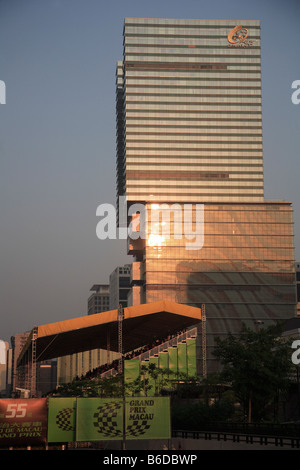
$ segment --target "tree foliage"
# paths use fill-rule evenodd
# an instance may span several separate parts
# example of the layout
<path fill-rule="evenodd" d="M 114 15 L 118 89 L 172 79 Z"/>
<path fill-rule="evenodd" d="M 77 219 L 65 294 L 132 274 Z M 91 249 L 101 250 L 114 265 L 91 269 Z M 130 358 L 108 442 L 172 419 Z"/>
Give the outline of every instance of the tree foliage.
<path fill-rule="evenodd" d="M 96 377 L 92 379 L 75 379 L 70 383 L 65 384 L 58 387 L 55 394 L 62 397 L 104 397 L 102 398 L 111 397 L 118 397 L 122 396 L 123 378 L 123 374 L 119 374 L 113 377 L 107 378 Z"/>
<path fill-rule="evenodd" d="M 273 325 L 266 328 L 261 328 L 257 333 L 243 324 L 241 332 L 239 336 L 235 336 L 230 334 L 223 340 L 217 338 L 214 354 L 220 361 L 223 367 L 221 375 L 222 379 L 230 384 L 240 402 L 243 406 L 248 415 L 250 421 L 252 417 L 257 420 L 263 418 L 266 406 L 275 400 L 278 396 L 279 391 L 285 391 L 289 384 L 288 374 L 291 367 L 290 347 L 281 336 L 282 328 L 280 324 Z"/>
<path fill-rule="evenodd" d="M 64 397 L 121 397 L 124 391 L 126 395 L 131 395 L 135 396 L 142 395 L 146 396 L 150 395 L 159 396 L 164 388 L 172 388 L 174 382 L 183 381 L 187 380 L 186 374 L 173 372 L 169 369 L 159 368 L 154 364 L 150 364 L 146 367 L 142 365 L 141 370 L 141 374 L 134 380 L 128 383 L 124 382 L 124 374 L 119 374 L 109 378 L 101 378 L 99 375 L 93 378 L 79 379 L 75 379 L 70 383 L 58 386 L 55 394 Z"/>
<path fill-rule="evenodd" d="M 152 395 L 157 396 L 161 395 L 163 389 L 165 388 L 172 389 L 174 383 L 180 381 L 186 381 L 188 376 L 184 373 L 181 373 L 173 371 L 167 368 L 159 368 L 155 363 L 151 363 L 147 366 L 143 365 L 141 367 L 141 374 L 136 379 L 129 383 L 125 385 L 126 392 L 131 395 L 137 395 L 142 394 L 146 396 L 150 393 Z"/>

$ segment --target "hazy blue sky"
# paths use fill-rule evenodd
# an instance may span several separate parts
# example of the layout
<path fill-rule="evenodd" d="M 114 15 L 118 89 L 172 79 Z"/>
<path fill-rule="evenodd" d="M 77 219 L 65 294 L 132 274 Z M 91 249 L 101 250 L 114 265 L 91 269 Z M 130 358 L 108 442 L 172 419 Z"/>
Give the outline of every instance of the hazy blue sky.
<path fill-rule="evenodd" d="M 300 79 L 299 45 L 300 41 L 300 2 L 296 0 L 208 0 L 174 0 L 170 1 L 116 0 L 110 2 L 98 0 L 0 0 L 0 79 L 6 83 L 6 104 L 0 106 L 0 339 L 9 340 L 12 335 L 30 330 L 33 326 L 85 315 L 90 287 L 95 283 L 105 283 L 113 269 L 127 261 L 125 242 L 99 240 L 96 236 L 96 207 L 103 203 L 115 203 L 115 68 L 117 60 L 122 59 L 122 33 L 124 17 L 158 17 L 244 20 L 261 19 L 262 37 L 263 129 L 264 149 L 265 199 L 287 200 L 294 203 L 296 258 L 300 261 L 300 198 L 299 191 L 300 105 L 291 104 L 292 82 Z"/>

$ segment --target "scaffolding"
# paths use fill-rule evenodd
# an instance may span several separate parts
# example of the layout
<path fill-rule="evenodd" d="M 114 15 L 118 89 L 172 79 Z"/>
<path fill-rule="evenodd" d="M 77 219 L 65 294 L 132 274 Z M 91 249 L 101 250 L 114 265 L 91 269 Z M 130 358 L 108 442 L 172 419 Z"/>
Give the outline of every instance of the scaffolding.
<path fill-rule="evenodd" d="M 36 342 L 38 334 L 38 330 L 35 326 L 32 331 L 31 337 L 29 337 L 30 345 L 21 361 L 17 365 L 15 377 L 14 391 L 17 392 L 24 391 L 28 392 L 30 398 L 36 397 L 37 389 L 36 391 L 37 383 L 37 367 L 36 346 Z"/>

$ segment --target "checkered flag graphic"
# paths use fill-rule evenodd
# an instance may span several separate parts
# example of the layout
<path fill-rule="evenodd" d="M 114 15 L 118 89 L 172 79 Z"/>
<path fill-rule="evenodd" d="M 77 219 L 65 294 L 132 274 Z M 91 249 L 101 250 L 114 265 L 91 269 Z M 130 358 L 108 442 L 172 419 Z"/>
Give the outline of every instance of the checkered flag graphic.
<path fill-rule="evenodd" d="M 104 405 L 97 408 L 98 411 L 94 414 L 95 421 L 94 426 L 98 428 L 98 432 L 108 437 L 122 437 L 122 431 L 119 429 L 117 429 L 118 425 L 116 419 L 118 411 L 122 407 L 121 404 L 115 403 L 109 403 Z"/>
<path fill-rule="evenodd" d="M 56 419 L 56 424 L 61 430 L 66 431 L 73 431 L 75 427 L 71 424 L 70 420 L 73 413 L 73 409 L 71 408 L 66 408 L 64 409 L 63 409 L 57 414 Z"/>
<path fill-rule="evenodd" d="M 126 435 L 131 435 L 129 436 L 137 437 L 145 433 L 150 427 L 150 426 L 148 423 L 148 421 L 144 421 L 140 422 L 136 420 L 137 421 L 133 421 L 133 424 L 127 426 L 126 433 Z"/>

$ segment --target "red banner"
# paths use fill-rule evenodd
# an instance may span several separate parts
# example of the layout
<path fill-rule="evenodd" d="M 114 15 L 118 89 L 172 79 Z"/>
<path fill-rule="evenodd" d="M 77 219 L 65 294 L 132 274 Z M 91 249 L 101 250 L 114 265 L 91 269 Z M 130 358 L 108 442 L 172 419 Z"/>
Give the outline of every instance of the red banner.
<path fill-rule="evenodd" d="M 16 447 L 18 446 L 25 447 L 45 443 L 47 438 L 47 398 L 42 398 L 40 399 L 0 399 L 0 447 Z"/>

